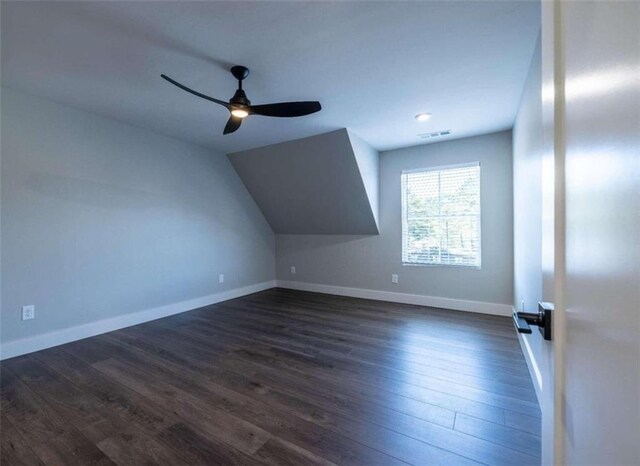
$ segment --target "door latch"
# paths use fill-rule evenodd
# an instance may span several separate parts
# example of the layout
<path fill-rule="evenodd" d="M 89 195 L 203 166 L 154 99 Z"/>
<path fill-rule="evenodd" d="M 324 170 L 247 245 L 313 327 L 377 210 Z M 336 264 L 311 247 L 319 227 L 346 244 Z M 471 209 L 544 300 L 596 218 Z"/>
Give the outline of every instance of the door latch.
<path fill-rule="evenodd" d="M 552 313 L 554 309 L 553 303 L 543 302 L 538 302 L 538 313 L 520 312 L 514 311 L 512 315 L 513 322 L 516 329 L 519 333 L 531 334 L 532 332 L 530 325 L 537 326 L 540 332 L 545 340 L 552 340 Z"/>

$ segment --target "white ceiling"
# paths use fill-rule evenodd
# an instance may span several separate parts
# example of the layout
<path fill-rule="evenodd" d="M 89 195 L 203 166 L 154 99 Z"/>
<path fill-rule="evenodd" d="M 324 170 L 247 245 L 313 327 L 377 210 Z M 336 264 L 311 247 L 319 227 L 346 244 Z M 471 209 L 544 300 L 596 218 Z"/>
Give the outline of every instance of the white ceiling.
<path fill-rule="evenodd" d="M 229 153 L 347 127 L 380 151 L 424 142 L 416 134 L 450 128 L 455 138 L 511 128 L 539 29 L 539 3 L 527 1 L 327 2 L 1 2 L 2 84 L 19 90 Z M 244 87 L 253 104 L 293 100 L 320 100 L 324 108 L 319 114 L 293 119 L 250 117 L 237 133 L 222 136 L 228 112 L 223 108 L 182 91 L 159 78 L 161 72 L 199 91 L 226 100 L 232 96 L 237 84 L 227 70 L 233 63 L 248 66 L 252 71 Z M 428 123 L 418 123 L 412 116 L 424 111 L 434 114 Z"/>

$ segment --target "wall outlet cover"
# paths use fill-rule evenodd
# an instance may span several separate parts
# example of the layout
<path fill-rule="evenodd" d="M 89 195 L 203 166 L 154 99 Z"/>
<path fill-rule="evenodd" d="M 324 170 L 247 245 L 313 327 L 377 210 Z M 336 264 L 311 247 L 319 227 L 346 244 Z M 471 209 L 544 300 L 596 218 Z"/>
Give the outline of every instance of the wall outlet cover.
<path fill-rule="evenodd" d="M 398 282 L 398 274 L 392 274 L 391 277 L 391 282 L 395 284 L 399 283 Z"/>
<path fill-rule="evenodd" d="M 224 274 L 219 274 L 219 283 L 224 283 Z"/>
<path fill-rule="evenodd" d="M 291 274 L 296 274 L 296 268 L 295 266 L 291 266 Z"/>
<path fill-rule="evenodd" d="M 25 305 L 27 306 L 22 306 L 22 311 L 21 316 L 22 314 L 22 320 L 30 320 L 35 318 L 35 306 L 33 305 Z"/>

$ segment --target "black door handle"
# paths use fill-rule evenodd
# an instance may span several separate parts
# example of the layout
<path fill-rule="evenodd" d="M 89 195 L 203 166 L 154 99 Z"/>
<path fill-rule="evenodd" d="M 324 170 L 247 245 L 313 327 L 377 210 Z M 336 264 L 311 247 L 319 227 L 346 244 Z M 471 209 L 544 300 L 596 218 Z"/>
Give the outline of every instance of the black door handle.
<path fill-rule="evenodd" d="M 515 328 L 520 333 L 531 334 L 532 332 L 530 325 L 538 326 L 540 332 L 545 340 L 551 340 L 552 333 L 551 335 L 552 312 L 554 308 L 553 303 L 539 302 L 538 305 L 538 313 L 519 312 L 513 311 L 512 318 Z"/>
<path fill-rule="evenodd" d="M 521 316 L 520 316 L 518 312 L 514 311 L 512 315 L 513 322 L 516 329 L 519 333 L 527 334 L 531 334 L 532 331 L 527 321 Z"/>

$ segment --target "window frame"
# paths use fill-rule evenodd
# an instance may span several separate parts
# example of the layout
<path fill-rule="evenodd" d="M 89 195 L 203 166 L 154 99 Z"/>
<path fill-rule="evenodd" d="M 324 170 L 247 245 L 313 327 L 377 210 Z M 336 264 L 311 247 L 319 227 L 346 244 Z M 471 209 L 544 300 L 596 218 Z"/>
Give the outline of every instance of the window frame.
<path fill-rule="evenodd" d="M 480 161 L 427 167 L 402 170 L 400 178 L 401 214 L 401 261 L 403 266 L 418 267 L 449 267 L 480 270 L 482 267 L 482 214 L 482 170 Z M 420 262 L 405 262 L 405 232 L 407 229 L 407 217 L 406 194 L 403 188 L 405 175 L 413 173 L 432 172 L 439 172 L 447 170 L 468 167 L 478 167 L 478 203 L 477 226 L 478 248 L 478 265 L 458 264 L 428 263 Z"/>

